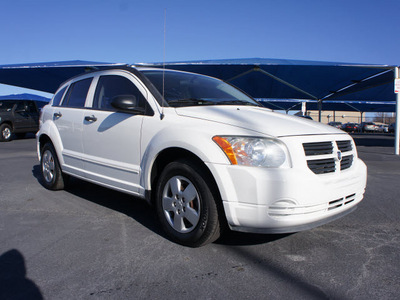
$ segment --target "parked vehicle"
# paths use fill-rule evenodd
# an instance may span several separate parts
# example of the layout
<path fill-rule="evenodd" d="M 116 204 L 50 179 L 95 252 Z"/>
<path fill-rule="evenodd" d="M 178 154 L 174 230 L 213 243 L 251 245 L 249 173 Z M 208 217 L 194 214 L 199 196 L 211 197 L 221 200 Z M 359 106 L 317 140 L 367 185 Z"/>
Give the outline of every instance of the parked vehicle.
<path fill-rule="evenodd" d="M 359 125 L 356 123 L 347 123 L 343 124 L 341 129 L 347 132 L 357 132 L 359 129 Z"/>
<path fill-rule="evenodd" d="M 360 126 L 361 127 L 361 131 L 367 133 L 365 132 L 369 132 L 372 133 L 377 131 L 378 130 L 378 126 L 377 126 L 372 122 L 362 122 Z"/>
<path fill-rule="evenodd" d="M 30 100 L 0 100 L 0 142 L 4 142 L 12 140 L 13 133 L 19 137 L 23 137 L 27 133 L 36 133 L 39 128 L 39 120 L 40 108 L 48 103 Z"/>
<path fill-rule="evenodd" d="M 379 127 L 377 131 L 380 132 L 384 133 L 388 133 L 389 131 L 389 125 L 385 124 L 382 124 L 377 127 Z"/>
<path fill-rule="evenodd" d="M 354 142 L 348 134 L 335 128 L 300 118 L 273 112 L 232 86 L 217 79 L 197 74 L 167 70 L 125 66 L 81 75 L 62 84 L 49 105 L 43 108 L 37 140 L 37 145 L 44 187 L 53 190 L 63 189 L 69 175 L 146 199 L 154 205 L 162 227 L 170 238 L 184 245 L 195 247 L 210 243 L 218 238 L 226 225 L 232 230 L 262 233 L 296 232 L 324 224 L 352 211 L 362 199 L 366 184 L 366 166 L 358 157 Z"/>
<path fill-rule="evenodd" d="M 341 123 L 343 122 L 330 122 L 327 124 L 336 128 L 341 129 L 343 124 Z"/>
<path fill-rule="evenodd" d="M 388 128 L 388 132 L 390 133 L 394 133 L 395 131 L 395 124 L 397 123 L 391 123 Z"/>

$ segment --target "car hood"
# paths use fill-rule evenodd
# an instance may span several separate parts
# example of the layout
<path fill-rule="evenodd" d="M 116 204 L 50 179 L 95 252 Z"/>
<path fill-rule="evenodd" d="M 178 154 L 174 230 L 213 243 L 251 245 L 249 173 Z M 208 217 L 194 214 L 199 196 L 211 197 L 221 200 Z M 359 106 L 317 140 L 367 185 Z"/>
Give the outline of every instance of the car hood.
<path fill-rule="evenodd" d="M 280 113 L 273 112 L 268 109 L 260 107 L 236 106 L 221 106 L 185 107 L 176 108 L 177 114 L 181 116 L 196 118 L 239 127 L 254 131 L 268 135 L 278 137 L 300 135 L 331 134 L 347 134 L 331 126 L 325 125 L 315 121 L 295 116 L 291 116 Z"/>

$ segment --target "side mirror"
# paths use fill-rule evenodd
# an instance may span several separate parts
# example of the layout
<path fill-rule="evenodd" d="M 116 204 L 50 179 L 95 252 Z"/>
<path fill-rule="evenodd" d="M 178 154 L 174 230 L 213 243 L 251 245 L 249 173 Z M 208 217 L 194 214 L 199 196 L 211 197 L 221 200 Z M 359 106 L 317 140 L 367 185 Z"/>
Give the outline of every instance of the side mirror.
<path fill-rule="evenodd" d="M 146 110 L 142 107 L 138 107 L 137 104 L 137 100 L 136 96 L 132 95 L 120 95 L 118 96 L 113 97 L 111 104 L 111 106 L 115 108 L 120 111 L 127 112 L 129 112 L 139 114 L 144 114 Z"/>

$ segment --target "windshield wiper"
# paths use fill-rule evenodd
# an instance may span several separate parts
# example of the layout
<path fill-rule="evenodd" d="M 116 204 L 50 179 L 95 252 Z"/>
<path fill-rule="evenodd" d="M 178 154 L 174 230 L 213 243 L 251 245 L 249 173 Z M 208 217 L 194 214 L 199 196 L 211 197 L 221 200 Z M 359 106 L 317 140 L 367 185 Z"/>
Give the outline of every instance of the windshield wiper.
<path fill-rule="evenodd" d="M 177 99 L 166 101 L 172 106 L 178 106 L 205 105 L 212 105 L 219 104 L 218 102 L 209 100 L 193 98 L 186 98 L 184 99 Z"/>
<path fill-rule="evenodd" d="M 230 100 L 226 101 L 223 101 L 219 102 L 219 104 L 224 105 L 245 105 L 256 106 L 260 106 L 258 103 L 254 102 L 250 102 L 243 100 Z"/>
<path fill-rule="evenodd" d="M 215 105 L 241 105 L 260 106 L 258 103 L 254 102 L 254 103 L 243 100 L 229 100 L 217 99 L 213 100 L 197 98 L 187 98 L 183 99 L 176 99 L 168 101 L 168 105 L 169 104 L 174 107 L 188 106 Z"/>

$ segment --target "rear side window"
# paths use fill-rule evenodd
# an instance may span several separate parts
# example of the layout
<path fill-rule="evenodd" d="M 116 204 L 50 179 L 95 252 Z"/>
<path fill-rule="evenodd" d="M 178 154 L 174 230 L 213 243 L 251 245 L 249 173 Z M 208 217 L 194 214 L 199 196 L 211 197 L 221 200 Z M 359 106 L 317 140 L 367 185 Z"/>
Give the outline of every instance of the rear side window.
<path fill-rule="evenodd" d="M 81 80 L 76 82 L 71 85 L 66 96 L 63 101 L 62 106 L 73 107 L 79 108 L 84 106 L 89 88 L 92 81 L 92 78 L 86 78 L 88 79 Z"/>
<path fill-rule="evenodd" d="M 27 112 L 33 113 L 37 112 L 37 109 L 35 103 L 32 101 L 28 101 L 27 104 Z"/>
<path fill-rule="evenodd" d="M 60 102 L 61 102 L 62 98 L 67 87 L 67 86 L 65 87 L 56 93 L 53 99 L 52 105 L 55 106 L 59 106 Z"/>
<path fill-rule="evenodd" d="M 105 76 L 101 76 L 98 82 L 96 90 L 93 104 L 93 108 L 97 109 L 108 110 L 115 110 L 111 105 L 112 100 L 116 96 L 120 96 L 124 95 L 135 96 L 137 101 L 137 107 L 145 107 L 145 98 L 135 85 L 128 79 L 124 77 L 116 75 L 107 75 Z"/>
<path fill-rule="evenodd" d="M 11 111 L 15 103 L 14 101 L 0 101 L 0 111 Z"/>
<path fill-rule="evenodd" d="M 19 111 L 26 111 L 27 108 L 26 105 L 25 101 L 18 101 L 17 104 L 16 109 L 14 110 Z"/>

